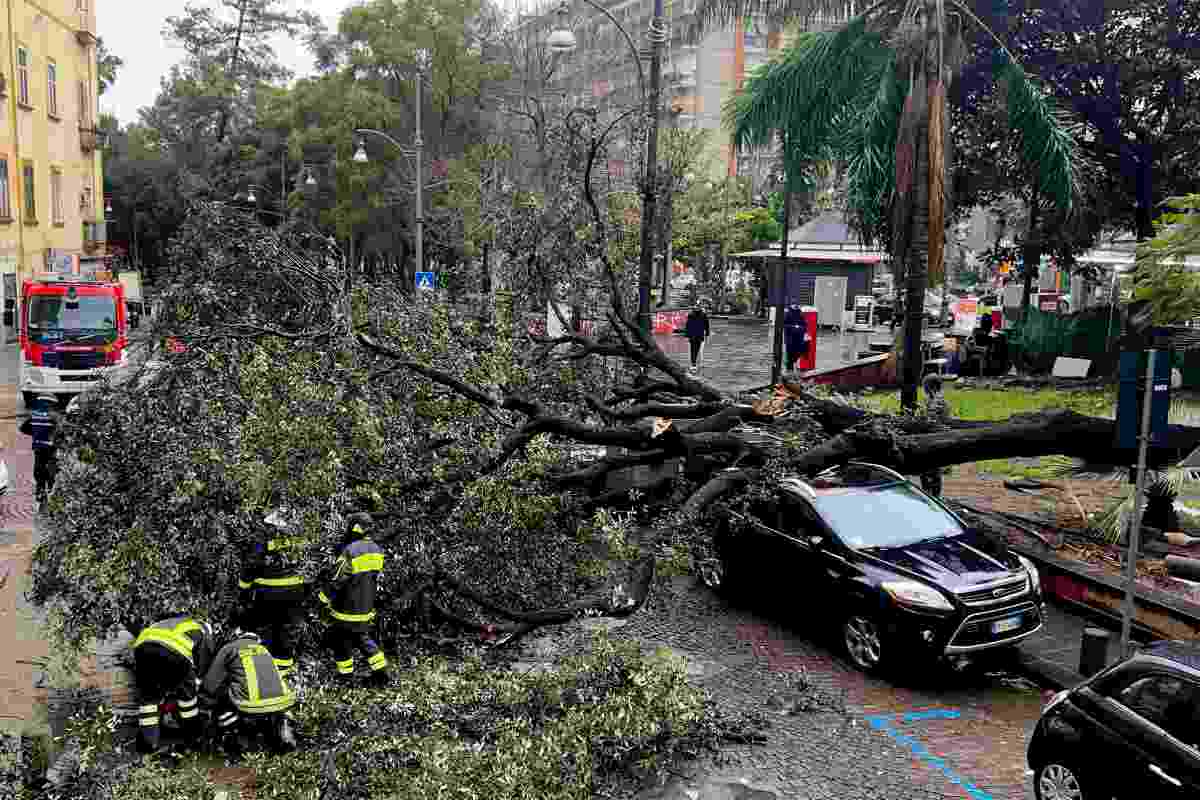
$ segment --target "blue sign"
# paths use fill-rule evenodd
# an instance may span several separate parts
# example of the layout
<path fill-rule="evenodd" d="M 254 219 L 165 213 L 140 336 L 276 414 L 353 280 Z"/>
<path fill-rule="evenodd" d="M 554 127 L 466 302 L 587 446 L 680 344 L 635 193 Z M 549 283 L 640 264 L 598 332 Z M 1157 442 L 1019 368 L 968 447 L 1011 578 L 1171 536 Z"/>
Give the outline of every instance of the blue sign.
<path fill-rule="evenodd" d="M 435 289 L 436 283 L 434 272 L 415 272 L 415 284 L 417 289 L 431 290 Z"/>

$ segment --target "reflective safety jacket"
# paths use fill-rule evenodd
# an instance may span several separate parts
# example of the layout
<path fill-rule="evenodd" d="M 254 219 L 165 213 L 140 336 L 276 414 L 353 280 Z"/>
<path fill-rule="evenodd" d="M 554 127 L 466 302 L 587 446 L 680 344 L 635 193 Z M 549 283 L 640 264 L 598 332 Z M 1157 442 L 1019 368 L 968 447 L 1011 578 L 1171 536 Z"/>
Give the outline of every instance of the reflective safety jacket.
<path fill-rule="evenodd" d="M 282 712 L 292 707 L 296 701 L 295 695 L 279 672 L 271 655 L 258 636 L 252 633 L 246 633 L 220 648 L 208 669 L 201 688 L 203 695 L 214 700 L 228 699 L 242 714 L 266 714 Z"/>
<path fill-rule="evenodd" d="M 158 644 L 188 659 L 198 673 L 204 673 L 213 658 L 214 643 L 212 629 L 207 623 L 201 623 L 187 616 L 176 616 L 156 622 L 142 630 L 132 645 L 133 649 L 149 643 Z"/>
<path fill-rule="evenodd" d="M 260 592 L 271 595 L 303 592 L 305 582 L 299 571 L 299 561 L 293 554 L 298 553 L 305 540 L 278 535 L 264 539 L 256 544 L 245 560 L 239 579 L 239 588 L 242 593 L 244 602 L 249 600 L 249 594 Z"/>
<path fill-rule="evenodd" d="M 320 601 L 327 605 L 334 620 L 347 625 L 368 625 L 375 620 L 375 601 L 378 577 L 382 572 L 384 564 L 384 554 L 375 542 L 368 537 L 363 537 L 352 542 L 343 548 L 334 565 L 334 572 L 328 591 L 323 589 L 319 594 Z"/>

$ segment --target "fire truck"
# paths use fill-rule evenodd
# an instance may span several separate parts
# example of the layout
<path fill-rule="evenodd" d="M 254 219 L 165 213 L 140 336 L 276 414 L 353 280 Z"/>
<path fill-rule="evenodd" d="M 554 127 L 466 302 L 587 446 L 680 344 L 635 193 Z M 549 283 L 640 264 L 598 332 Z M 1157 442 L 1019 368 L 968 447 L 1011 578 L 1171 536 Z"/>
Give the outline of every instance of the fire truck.
<path fill-rule="evenodd" d="M 126 366 L 128 354 L 127 312 L 123 286 L 108 274 L 99 272 L 81 275 L 51 273 L 22 283 L 19 340 L 22 353 L 19 381 L 24 401 L 28 408 L 40 394 L 51 394 L 64 402 L 83 391 L 107 371 Z"/>

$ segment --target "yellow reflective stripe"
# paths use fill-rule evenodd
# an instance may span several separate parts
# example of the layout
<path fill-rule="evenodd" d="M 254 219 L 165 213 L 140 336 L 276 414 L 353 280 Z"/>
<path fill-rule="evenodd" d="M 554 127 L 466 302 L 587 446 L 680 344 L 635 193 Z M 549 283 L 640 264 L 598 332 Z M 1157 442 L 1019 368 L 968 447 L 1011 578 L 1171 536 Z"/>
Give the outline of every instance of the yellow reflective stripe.
<path fill-rule="evenodd" d="M 260 698 L 259 688 L 256 669 L 254 663 L 254 656 L 261 652 L 266 652 L 265 648 L 258 645 L 241 648 L 239 655 L 246 677 L 246 683 L 249 703 L 256 703 Z"/>
<path fill-rule="evenodd" d="M 335 620 L 354 623 L 371 621 L 375 618 L 376 614 L 375 610 L 365 613 L 344 613 L 330 608 L 331 614 Z"/>
<path fill-rule="evenodd" d="M 353 673 L 354 667 L 354 663 L 353 658 L 343 661 L 335 661 L 335 665 L 339 673 L 344 674 L 348 674 Z"/>
<path fill-rule="evenodd" d="M 244 703 L 238 705 L 239 711 L 246 714 L 259 714 L 276 713 L 287 709 L 294 705 L 296 699 L 290 691 L 279 697 L 266 700 L 261 700 L 254 703 Z"/>
<path fill-rule="evenodd" d="M 143 715 L 150 714 L 157 714 L 159 709 L 158 705 L 154 704 L 148 704 L 139 706 L 139 713 Z"/>
<path fill-rule="evenodd" d="M 181 700 L 177 702 L 177 706 L 182 709 L 186 709 L 194 707 L 197 703 L 197 699 L 194 698 L 190 700 Z"/>
<path fill-rule="evenodd" d="M 324 604 L 328 604 L 330 601 L 329 597 L 326 594 L 324 590 L 320 590 L 318 594 L 318 599 Z"/>
<path fill-rule="evenodd" d="M 173 631 L 154 628 L 148 628 L 141 633 L 134 644 L 134 648 L 149 642 L 158 643 L 191 660 L 193 656 L 193 642 L 189 637 L 180 635 Z"/>
<path fill-rule="evenodd" d="M 351 571 L 354 573 L 359 573 L 375 571 L 382 571 L 384 564 L 384 555 L 381 553 L 369 553 L 364 555 L 356 556 L 351 563 Z"/>
<path fill-rule="evenodd" d="M 294 665 L 294 660 L 292 659 L 274 658 L 274 663 L 279 667 L 290 667 Z"/>
<path fill-rule="evenodd" d="M 140 727 L 157 727 L 159 724 L 159 720 L 157 716 L 152 717 L 142 717 L 140 720 Z"/>
<path fill-rule="evenodd" d="M 239 579 L 238 584 L 240 589 L 249 589 L 253 587 L 253 582 L 249 582 Z"/>
<path fill-rule="evenodd" d="M 387 660 L 386 655 L 382 652 L 378 652 L 368 658 L 368 663 L 372 670 L 379 670 L 387 666 Z"/>
<path fill-rule="evenodd" d="M 298 586 L 304 584 L 304 578 L 300 576 L 291 576 L 283 578 L 256 578 L 254 582 L 257 585 L 276 587 Z"/>
<path fill-rule="evenodd" d="M 186 620 L 174 628 L 174 633 L 182 636 L 192 631 L 198 631 L 202 630 L 201 625 L 193 620 Z"/>
<path fill-rule="evenodd" d="M 192 708 L 192 709 L 180 711 L 179 715 L 181 719 L 188 719 L 193 718 L 197 716 L 199 712 L 197 708 Z"/>

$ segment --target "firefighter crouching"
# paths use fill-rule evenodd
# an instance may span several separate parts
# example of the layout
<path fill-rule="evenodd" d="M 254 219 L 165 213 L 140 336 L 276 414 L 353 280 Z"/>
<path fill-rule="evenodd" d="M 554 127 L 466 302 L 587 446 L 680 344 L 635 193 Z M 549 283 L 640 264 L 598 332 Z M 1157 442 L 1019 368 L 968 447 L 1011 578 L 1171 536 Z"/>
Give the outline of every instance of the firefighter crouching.
<path fill-rule="evenodd" d="M 307 593 L 304 580 L 299 571 L 298 559 L 294 557 L 298 544 L 281 525 L 276 527 L 269 518 L 264 523 L 261 538 L 245 562 L 238 582 L 241 593 L 242 627 L 256 631 L 274 658 L 275 664 L 284 677 L 289 677 L 295 665 L 296 645 L 304 615 L 304 605 Z"/>
<path fill-rule="evenodd" d="M 378 577 L 383 571 L 384 553 L 370 537 L 373 526 L 371 515 L 359 512 L 348 516 L 342 548 L 332 568 L 332 576 L 318 596 L 332 620 L 326 635 L 326 643 L 333 652 L 339 681 L 347 685 L 353 681 L 355 651 L 360 650 L 366 655 L 372 684 L 385 687 L 389 680 L 387 659 L 374 637 L 376 615 L 375 604 Z"/>
<path fill-rule="evenodd" d="M 239 734 L 262 733 L 276 752 L 288 752 L 296 747 L 287 712 L 296 702 L 295 696 L 276 666 L 274 659 L 257 634 L 235 629 L 230 638 L 216 653 L 201 685 L 201 693 L 204 704 L 213 709 L 222 746 L 229 755 L 237 758 L 243 750 Z"/>
<path fill-rule="evenodd" d="M 137 742 L 139 753 L 155 752 L 160 747 L 160 704 L 169 699 L 176 700 L 183 735 L 189 744 L 194 744 L 201 731 L 196 692 L 199 675 L 206 670 L 212 658 L 214 645 L 211 625 L 185 615 L 177 614 L 154 623 L 142 630 L 133 643 L 135 679 L 139 697 L 139 732 Z"/>

